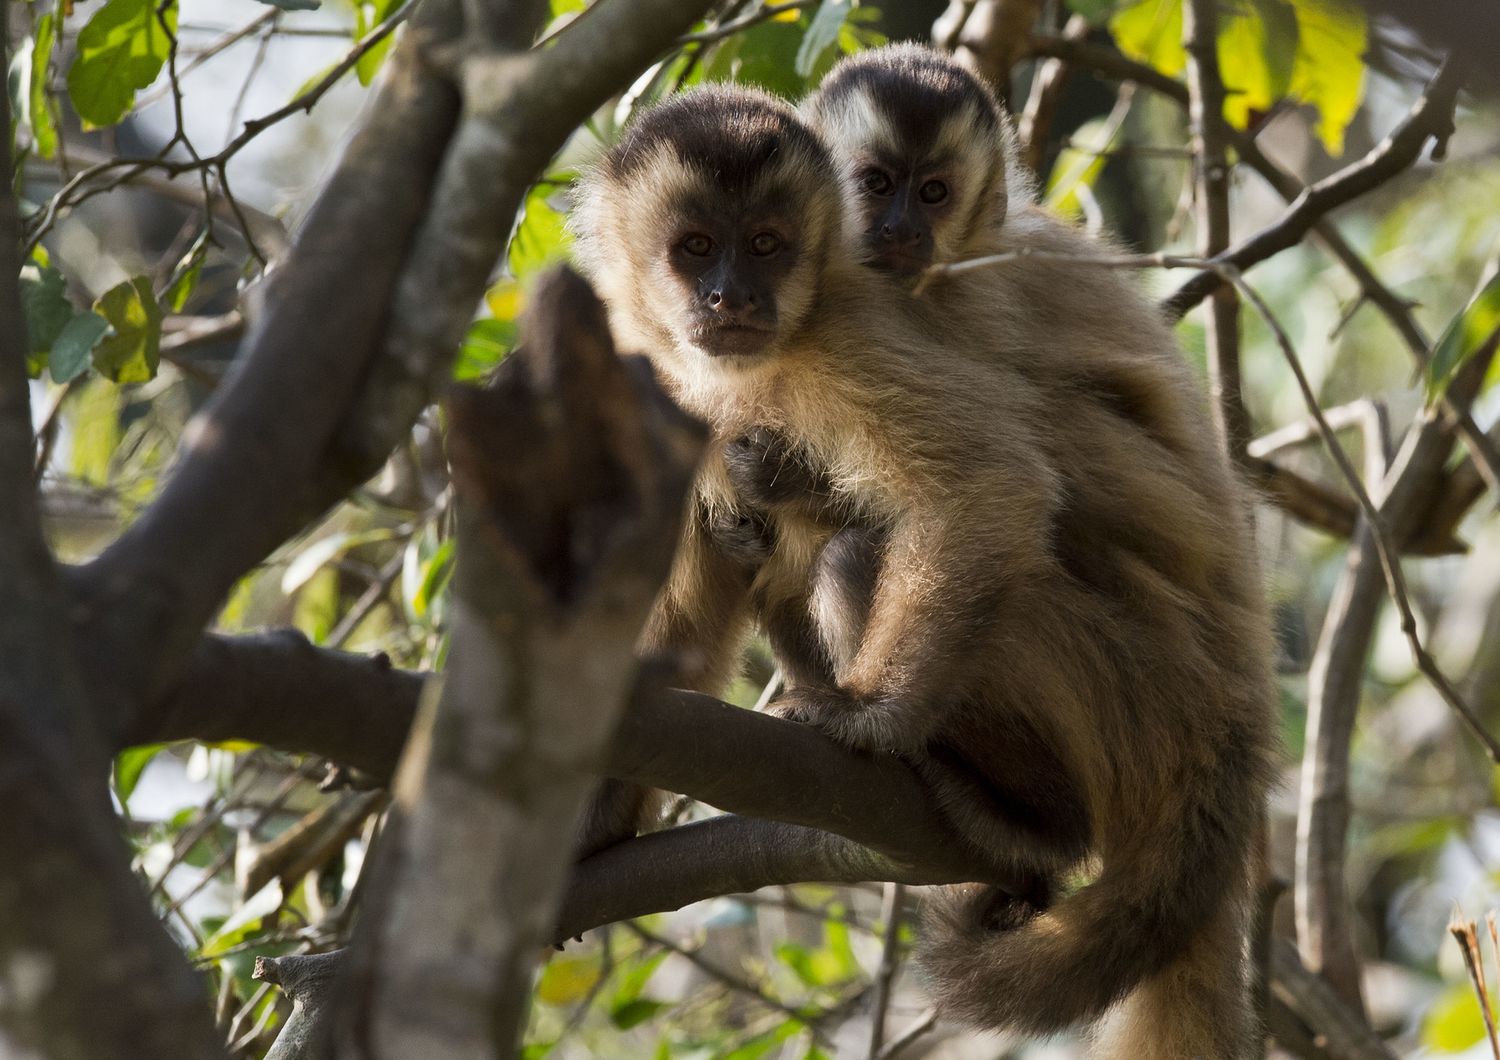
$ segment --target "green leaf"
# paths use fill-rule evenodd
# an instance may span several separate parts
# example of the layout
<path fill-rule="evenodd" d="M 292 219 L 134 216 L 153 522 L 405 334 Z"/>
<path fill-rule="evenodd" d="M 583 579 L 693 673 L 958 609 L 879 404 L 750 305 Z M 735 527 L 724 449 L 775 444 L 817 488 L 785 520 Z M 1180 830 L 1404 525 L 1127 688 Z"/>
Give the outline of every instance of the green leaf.
<path fill-rule="evenodd" d="M 75 58 L 67 78 L 70 99 L 86 127 L 94 128 L 116 124 L 130 111 L 136 92 L 153 84 L 168 57 L 171 40 L 158 19 L 155 0 L 108 0 L 78 32 Z M 177 27 L 177 4 L 170 1 L 162 17 L 174 35 Z"/>
<path fill-rule="evenodd" d="M 810 87 L 806 80 L 797 75 L 795 66 L 803 35 L 798 22 L 774 20 L 756 25 L 724 41 L 714 51 L 705 71 L 705 81 L 733 81 L 760 88 L 788 99 L 799 98 Z"/>
<path fill-rule="evenodd" d="M 433 603 L 450 582 L 452 576 L 455 546 L 454 540 L 450 538 L 440 544 L 427 563 L 419 586 L 412 599 L 413 610 L 420 616 L 425 613 L 432 607 Z"/>
<path fill-rule="evenodd" d="M 1264 113 L 1286 96 L 1291 80 L 1298 39 L 1298 25 L 1291 6 L 1284 0 L 1242 0 L 1237 4 L 1224 8 L 1216 46 L 1221 74 L 1226 90 L 1224 113 L 1227 121 L 1236 128 L 1246 129 L 1252 113 Z"/>
<path fill-rule="evenodd" d="M 31 61 L 29 92 L 29 116 L 35 148 L 40 156 L 50 159 L 56 154 L 57 136 L 52 114 L 51 100 L 48 91 L 48 71 L 56 44 L 55 19 L 52 11 L 39 17 L 36 26 Z"/>
<path fill-rule="evenodd" d="M 69 470 L 72 475 L 93 486 L 106 486 L 110 480 L 114 454 L 119 446 L 122 433 L 120 422 L 120 395 L 117 389 L 101 379 L 90 378 L 73 401 L 69 421 L 72 431 L 72 442 L 68 450 Z"/>
<path fill-rule="evenodd" d="M 848 925 L 839 920 L 826 920 L 824 924 L 824 934 L 827 951 L 837 964 L 837 979 L 844 980 L 852 978 L 859 973 L 860 968 L 852 947 Z"/>
<path fill-rule="evenodd" d="M 670 953 L 666 950 L 662 950 L 637 961 L 618 976 L 618 984 L 610 1003 L 611 1010 L 616 1009 L 639 997 L 652 976 Z"/>
<path fill-rule="evenodd" d="M 207 228 L 197 238 L 177 265 L 161 299 L 164 306 L 174 312 L 181 312 L 196 288 L 207 254 Z"/>
<path fill-rule="evenodd" d="M 1298 29 L 1298 42 L 1289 91 L 1292 97 L 1315 106 L 1318 113 L 1316 130 L 1329 154 L 1337 157 L 1343 153 L 1345 131 L 1359 108 L 1365 87 L 1366 67 L 1363 57 L 1368 45 L 1368 23 L 1366 13 L 1358 6 L 1345 0 L 1293 0 Z"/>
<path fill-rule="evenodd" d="M 574 14 L 584 11 L 587 5 L 585 0 L 550 0 L 550 13 L 553 18 L 568 14 Z"/>
<path fill-rule="evenodd" d="M 339 555 L 355 547 L 377 541 L 389 540 L 392 535 L 389 529 L 382 528 L 367 531 L 334 533 L 310 544 L 301 550 L 283 572 L 280 585 L 281 593 L 289 596 L 297 591 L 326 564 Z"/>
<path fill-rule="evenodd" d="M 146 767 L 167 745 L 163 743 L 157 743 L 125 749 L 115 758 L 113 772 L 113 781 L 116 794 L 121 804 L 127 803 L 138 784 L 140 778 Z"/>
<path fill-rule="evenodd" d="M 1437 344 L 1428 365 L 1427 382 L 1429 396 L 1436 396 L 1452 375 L 1485 341 L 1500 324 L 1500 272 L 1497 272 L 1474 297 L 1466 308 L 1450 322 Z"/>
<path fill-rule="evenodd" d="M 650 1020 L 661 1011 L 671 1008 L 673 1003 L 642 998 L 638 998 L 612 1009 L 610 1016 L 611 1021 L 619 1030 L 628 1030 Z"/>
<path fill-rule="evenodd" d="M 794 68 L 800 77 L 810 80 L 820 59 L 836 43 L 839 31 L 853 7 L 853 0 L 823 0 L 802 38 L 796 55 Z"/>
<path fill-rule="evenodd" d="M 40 266 L 28 263 L 21 268 L 20 281 L 24 314 L 26 321 L 29 351 L 43 358 L 38 365 L 45 364 L 45 357 L 69 321 L 73 318 L 75 311 L 67 296 L 67 283 L 61 272 L 50 266 Z"/>
<path fill-rule="evenodd" d="M 550 182 L 534 186 L 527 195 L 510 245 L 508 260 L 512 275 L 521 280 L 563 258 L 571 244 L 571 237 L 566 228 L 566 214 L 552 205 L 551 198 L 559 193 L 559 189 Z"/>
<path fill-rule="evenodd" d="M 94 365 L 102 374 L 118 383 L 144 382 L 154 378 L 158 367 L 162 313 L 147 276 L 138 276 L 109 290 L 96 301 L 94 307 L 112 326 L 113 334 L 102 340 L 94 350 Z"/>
<path fill-rule="evenodd" d="M 306 635 L 313 643 L 320 644 L 325 641 L 337 621 L 340 579 L 337 570 L 323 569 L 312 576 L 296 596 L 292 612 L 291 624 Z"/>
<path fill-rule="evenodd" d="M 1083 208 L 1078 192 L 1080 186 L 1093 187 L 1104 170 L 1107 158 L 1104 153 L 1110 146 L 1106 118 L 1094 118 L 1080 126 L 1070 138 L 1071 144 L 1060 151 L 1048 179 L 1044 200 L 1045 204 L 1056 212 L 1070 218 L 1081 215 Z"/>
<path fill-rule="evenodd" d="M 53 381 L 60 384 L 69 382 L 83 374 L 89 366 L 91 353 L 110 328 L 109 322 L 95 312 L 85 311 L 75 314 L 64 327 L 53 344 L 49 358 L 49 369 Z"/>
<path fill-rule="evenodd" d="M 247 900 L 206 940 L 198 956 L 205 958 L 215 957 L 255 934 L 259 929 L 263 919 L 277 911 L 283 903 L 283 895 L 279 880 L 273 879 Z"/>
<path fill-rule="evenodd" d="M 352 36 L 357 43 L 369 32 L 383 24 L 400 5 L 400 0 L 366 0 L 355 4 L 355 23 Z M 382 41 L 364 53 L 356 63 L 355 72 L 361 84 L 367 86 L 372 83 L 394 40 L 394 34 L 388 34 Z"/>
<path fill-rule="evenodd" d="M 1175 77 L 1180 75 L 1186 67 L 1186 53 L 1183 45 L 1182 0 L 1138 0 L 1119 10 L 1110 20 L 1109 27 L 1120 50 L 1129 57 L 1145 63 L 1165 74 Z"/>
<path fill-rule="evenodd" d="M 807 1025 L 802 1021 L 791 1017 L 772 1031 L 756 1037 L 730 1052 L 719 1054 L 718 1060 L 756 1060 L 804 1030 Z"/>
<path fill-rule="evenodd" d="M 484 318 L 474 322 L 465 337 L 454 363 L 453 375 L 457 381 L 474 382 L 487 376 L 508 354 L 514 347 L 518 334 L 516 323 L 490 318 Z"/>
<path fill-rule="evenodd" d="M 1453 1053 L 1465 1052 L 1483 1040 L 1486 1034 L 1483 1017 L 1473 990 L 1466 984 L 1457 984 L 1444 991 L 1427 1012 L 1422 1023 L 1421 1038 L 1423 1045 L 1440 1052 Z"/>

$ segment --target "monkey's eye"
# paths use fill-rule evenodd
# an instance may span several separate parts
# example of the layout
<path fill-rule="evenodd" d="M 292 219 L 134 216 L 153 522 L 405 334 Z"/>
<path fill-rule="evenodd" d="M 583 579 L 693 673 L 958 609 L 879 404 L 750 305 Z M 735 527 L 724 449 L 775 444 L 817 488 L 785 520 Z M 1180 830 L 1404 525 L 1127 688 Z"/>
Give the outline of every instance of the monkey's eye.
<path fill-rule="evenodd" d="M 875 169 L 869 169 L 860 178 L 860 188 L 867 193 L 881 196 L 890 194 L 893 189 L 893 184 L 889 176 L 881 170 Z"/>
<path fill-rule="evenodd" d="M 781 240 L 773 234 L 768 232 L 762 232 L 753 236 L 749 242 L 749 247 L 752 254 L 759 256 L 767 256 L 776 252 L 782 245 Z"/>
<path fill-rule="evenodd" d="M 948 196 L 948 188 L 944 182 L 937 180 L 929 180 L 919 188 L 918 195 L 922 202 L 928 204 L 936 204 L 945 200 Z"/>
<path fill-rule="evenodd" d="M 712 248 L 713 242 L 708 236 L 700 234 L 690 234 L 682 239 L 679 245 L 687 253 L 694 256 L 706 256 Z"/>

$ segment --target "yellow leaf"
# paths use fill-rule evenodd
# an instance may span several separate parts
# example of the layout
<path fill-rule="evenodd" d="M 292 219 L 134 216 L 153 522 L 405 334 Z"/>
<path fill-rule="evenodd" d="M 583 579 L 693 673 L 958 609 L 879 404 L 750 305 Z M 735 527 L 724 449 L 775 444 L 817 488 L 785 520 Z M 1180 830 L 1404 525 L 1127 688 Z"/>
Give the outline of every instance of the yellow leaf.
<path fill-rule="evenodd" d="M 1186 55 L 1182 39 L 1182 0 L 1138 0 L 1116 13 L 1110 20 L 1109 28 L 1119 47 L 1127 56 L 1150 65 L 1161 72 L 1174 77 L 1180 75 L 1186 67 Z"/>
<path fill-rule="evenodd" d="M 497 320 L 508 321 L 515 321 L 520 313 L 523 301 L 521 286 L 513 280 L 502 280 L 494 285 L 486 292 L 485 301 L 491 313 Z"/>
<path fill-rule="evenodd" d="M 1294 8 L 1298 26 L 1298 45 L 1290 86 L 1290 96 L 1318 108 L 1317 132 L 1330 156 L 1343 154 L 1345 130 L 1357 111 L 1363 97 L 1366 69 L 1363 58 L 1368 42 L 1368 25 L 1364 11 L 1343 0 L 1296 0 Z"/>
<path fill-rule="evenodd" d="M 562 957 L 551 960 L 542 972 L 535 996 L 542 1002 L 556 1006 L 568 1005 L 583 999 L 600 979 L 602 971 L 598 958 L 588 957 Z"/>

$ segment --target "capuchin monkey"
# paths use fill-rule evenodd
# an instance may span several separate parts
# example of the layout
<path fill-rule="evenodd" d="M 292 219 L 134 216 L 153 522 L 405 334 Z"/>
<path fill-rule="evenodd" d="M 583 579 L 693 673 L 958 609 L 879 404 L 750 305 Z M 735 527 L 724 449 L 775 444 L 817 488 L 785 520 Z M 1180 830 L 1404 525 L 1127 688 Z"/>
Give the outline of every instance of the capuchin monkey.
<path fill-rule="evenodd" d="M 833 152 L 855 194 L 862 244 L 871 263 L 900 277 L 914 277 L 932 264 L 995 252 L 994 236 L 1006 219 L 1009 201 L 1028 205 L 1034 193 L 1029 175 L 1014 161 L 1018 156 L 1014 133 L 991 91 L 976 77 L 940 51 L 914 44 L 899 44 L 856 54 L 838 64 L 802 105 L 803 114 Z"/>
<path fill-rule="evenodd" d="M 1271 762 L 1269 640 L 1244 521 L 1246 506 L 1217 450 L 1200 395 L 1155 310 L 1115 274 L 1071 262 L 1037 261 L 946 278 L 943 315 L 922 308 L 891 271 L 866 266 L 858 204 L 831 151 L 791 108 L 767 95 L 719 87 L 683 93 L 643 114 L 581 184 L 573 218 L 579 258 L 607 303 L 619 344 L 646 352 L 680 403 L 710 423 L 720 441 L 700 472 L 682 545 L 642 641 L 644 656 L 669 661 L 673 682 L 712 692 L 729 676 L 752 618 L 764 625 L 790 679 L 771 711 L 813 725 L 855 749 L 902 755 L 926 777 L 962 834 L 1001 871 L 1037 878 L 1036 892 L 1017 896 L 981 886 L 946 888 L 924 932 L 923 961 L 946 1011 L 977 1024 L 1043 1034 L 1107 1013 L 1099 1054 L 1119 1058 L 1246 1057 L 1253 1051 L 1244 954 L 1251 846 Z M 1090 252 L 1082 236 L 998 224 L 1007 242 Z M 734 467 L 755 460 L 796 469 L 788 481 Z M 1078 873 L 1091 878 L 1070 894 L 1062 885 Z"/>

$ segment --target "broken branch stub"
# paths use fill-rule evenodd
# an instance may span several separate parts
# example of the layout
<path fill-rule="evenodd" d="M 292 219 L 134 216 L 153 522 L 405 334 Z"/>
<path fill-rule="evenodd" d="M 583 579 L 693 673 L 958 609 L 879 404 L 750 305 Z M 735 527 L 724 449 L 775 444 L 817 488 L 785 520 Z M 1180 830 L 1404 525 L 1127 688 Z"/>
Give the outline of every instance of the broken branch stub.
<path fill-rule="evenodd" d="M 511 1055 L 523 1024 L 536 955 L 551 938 L 571 856 L 570 836 L 635 677 L 635 645 L 670 565 L 706 430 L 674 405 L 640 360 L 617 357 L 602 306 L 582 278 L 562 269 L 536 283 L 525 323 L 525 341 L 485 388 L 454 388 L 449 399 L 449 454 L 457 497 L 457 562 L 448 667 L 421 705 L 396 775 L 392 812 L 377 855 L 373 883 L 345 977 L 351 999 L 337 1011 L 339 1055 L 367 1056 L 352 1044 L 367 1038 L 380 1044 L 369 1056 L 430 1058 Z"/>
<path fill-rule="evenodd" d="M 657 384 L 644 358 L 616 356 L 603 306 L 580 275 L 561 268 L 536 283 L 526 321 L 524 350 L 514 352 L 486 388 L 456 388 L 447 400 L 451 425 L 449 448 L 455 484 L 484 540 L 513 567 L 520 581 L 537 592 L 536 603 L 564 609 L 580 599 L 611 565 L 624 561 L 664 574 L 676 542 L 679 513 L 708 432 L 679 409 Z"/>

